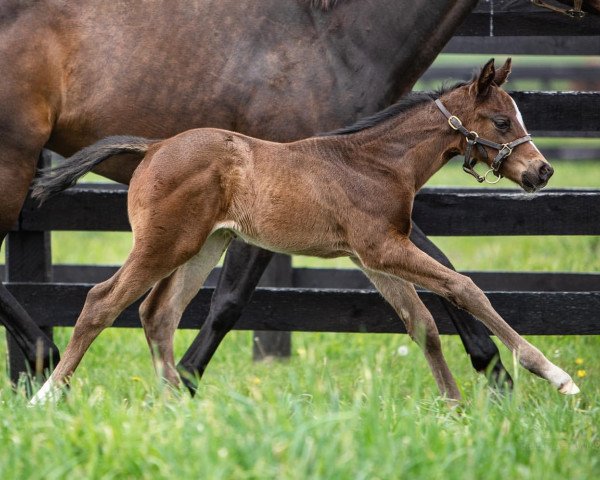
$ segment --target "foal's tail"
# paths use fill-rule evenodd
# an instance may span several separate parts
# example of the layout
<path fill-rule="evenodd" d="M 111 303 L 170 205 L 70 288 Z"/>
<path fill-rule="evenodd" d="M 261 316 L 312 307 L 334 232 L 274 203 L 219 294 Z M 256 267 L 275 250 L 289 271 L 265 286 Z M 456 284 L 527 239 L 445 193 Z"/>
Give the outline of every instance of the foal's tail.
<path fill-rule="evenodd" d="M 47 168 L 40 171 L 40 176 L 34 180 L 32 195 L 41 205 L 45 200 L 75 184 L 80 177 L 89 172 L 96 166 L 112 156 L 122 154 L 145 154 L 150 146 L 158 141 L 132 136 L 112 136 L 104 139 L 79 151 L 55 168 Z"/>

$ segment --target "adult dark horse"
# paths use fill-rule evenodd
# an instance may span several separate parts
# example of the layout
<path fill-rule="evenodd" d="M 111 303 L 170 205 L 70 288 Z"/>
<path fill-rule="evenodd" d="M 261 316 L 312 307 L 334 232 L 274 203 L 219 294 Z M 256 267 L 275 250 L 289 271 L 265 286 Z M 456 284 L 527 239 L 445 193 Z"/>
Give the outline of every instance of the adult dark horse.
<path fill-rule="evenodd" d="M 4 0 L 0 5 L 0 118 L 0 235 L 2 239 L 15 223 L 33 177 L 41 148 L 46 147 L 67 156 L 105 136 L 123 133 L 161 139 L 192 127 L 207 126 L 229 129 L 264 139 L 288 141 L 345 125 L 388 104 L 408 90 L 436 56 L 477 0 L 360 1 L 250 0 L 118 2 L 109 1 L 80 2 Z M 239 243 L 230 250 L 206 327 L 181 362 L 191 374 L 201 374 L 223 335 L 234 325 L 272 254 Z M 0 289 L 0 318 L 34 366 L 36 358 L 36 341 L 43 340 L 45 366 L 57 361 L 57 350 L 2 285 Z M 456 323 L 476 370 L 484 370 L 499 353 L 479 322 L 448 305 L 448 310 Z M 98 173 L 127 184 L 138 161 L 122 156 L 99 166 Z M 448 260 L 414 227 L 413 240 L 426 251 L 449 266 Z M 493 372 L 508 377 L 503 367 L 497 362 Z"/>

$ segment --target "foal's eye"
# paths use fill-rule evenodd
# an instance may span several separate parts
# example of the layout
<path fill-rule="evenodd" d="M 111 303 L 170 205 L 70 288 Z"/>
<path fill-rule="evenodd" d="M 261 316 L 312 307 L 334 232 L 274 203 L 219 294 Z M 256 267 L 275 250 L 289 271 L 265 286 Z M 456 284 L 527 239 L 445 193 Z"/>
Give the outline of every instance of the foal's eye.
<path fill-rule="evenodd" d="M 510 127 L 510 120 L 505 118 L 494 118 L 493 121 L 494 125 L 498 130 L 503 131 L 507 131 Z"/>

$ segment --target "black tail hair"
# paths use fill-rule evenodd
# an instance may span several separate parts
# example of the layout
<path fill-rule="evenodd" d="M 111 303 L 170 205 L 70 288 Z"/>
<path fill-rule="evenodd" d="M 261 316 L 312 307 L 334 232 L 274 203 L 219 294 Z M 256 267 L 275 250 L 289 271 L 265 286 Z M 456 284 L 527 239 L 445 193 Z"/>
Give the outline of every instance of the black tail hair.
<path fill-rule="evenodd" d="M 145 138 L 132 136 L 112 136 L 101 140 L 94 144 L 79 151 L 55 168 L 46 168 L 39 171 L 38 176 L 34 181 L 32 193 L 32 197 L 38 200 L 40 205 L 49 198 L 75 184 L 79 178 L 90 171 L 96 166 L 110 157 L 119 154 L 145 154 L 150 146 L 160 140 L 150 140 Z"/>

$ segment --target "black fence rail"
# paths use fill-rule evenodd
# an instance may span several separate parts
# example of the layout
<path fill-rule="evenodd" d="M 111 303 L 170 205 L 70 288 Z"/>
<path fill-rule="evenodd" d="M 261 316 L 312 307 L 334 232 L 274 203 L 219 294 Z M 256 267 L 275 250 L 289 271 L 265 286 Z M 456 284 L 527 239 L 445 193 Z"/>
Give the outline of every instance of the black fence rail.
<path fill-rule="evenodd" d="M 581 19 L 573 19 L 533 5 L 529 1 L 501 0 L 486 1 L 482 0 L 475 8 L 455 34 L 456 37 L 521 37 L 538 36 L 558 37 L 562 36 L 595 37 L 600 35 L 600 22 L 597 15 L 587 15 Z M 472 52 L 479 51 L 475 47 Z"/>
<path fill-rule="evenodd" d="M 600 190 L 550 190 L 531 195 L 512 190 L 435 188 L 422 190 L 416 197 L 414 219 L 428 235 L 600 235 Z M 365 332 L 395 333 L 404 332 L 402 324 L 358 270 L 291 269 L 287 284 L 293 288 L 260 290 L 236 328 L 259 330 Z M 495 308 L 522 334 L 600 334 L 600 274 L 472 272 L 473 279 L 488 291 Z M 126 193 L 125 189 L 96 185 L 77 187 L 62 193 L 39 208 L 28 201 L 11 237 L 21 238 L 23 244 L 33 241 L 44 241 L 45 232 L 52 230 L 97 230 L 128 231 L 129 227 L 126 215 Z M 11 282 L 8 287 L 42 327 L 72 326 L 82 306 L 90 283 L 51 283 L 52 267 L 47 266 L 48 281 L 35 283 Z M 68 274 L 78 282 L 97 281 L 113 273 L 114 267 L 78 267 L 56 266 L 55 282 Z M 207 314 L 212 288 L 203 288 L 180 323 L 182 328 L 198 328 Z M 138 327 L 137 303 L 122 314 L 114 326 Z M 438 297 L 422 291 L 421 296 L 434 315 L 445 317 Z M 455 333 L 450 323 L 443 321 L 439 328 L 442 333 Z M 216 271 L 207 284 L 214 284 Z M 491 211 L 502 212 L 502 215 L 489 215 Z M 29 256 L 26 262 L 37 262 Z"/>
<path fill-rule="evenodd" d="M 496 0 L 492 1 L 481 1 L 450 41 L 443 53 L 518 54 L 551 55 L 598 55 L 600 51 L 600 18 L 596 15 L 587 15 L 585 19 L 576 20 L 533 6 L 529 1 Z"/>
<path fill-rule="evenodd" d="M 323 332 L 406 333 L 404 326 L 390 306 L 375 291 L 351 289 L 301 289 L 297 288 L 267 289 L 258 289 L 235 329 L 248 330 Z M 600 306 L 600 292 L 488 292 L 488 296 L 499 313 L 521 334 L 551 335 L 578 334 L 600 334 L 600 319 L 596 314 Z M 90 284 L 11 283 L 9 289 L 41 326 L 49 327 L 64 326 L 73 326 L 85 300 Z M 180 328 L 200 328 L 207 313 L 213 288 L 203 288 L 187 309 L 180 324 Z M 441 334 L 452 334 L 457 332 L 449 321 L 439 298 L 429 292 L 418 292 L 436 319 Z M 140 327 L 138 312 L 139 301 L 122 313 L 115 323 L 116 327 Z"/>
<path fill-rule="evenodd" d="M 447 236 L 524 235 L 600 235 L 600 190 L 588 189 L 576 189 L 544 190 L 534 195 L 515 190 L 484 188 L 424 188 L 417 194 L 413 210 L 413 219 L 427 235 Z M 71 188 L 50 199 L 40 208 L 31 199 L 26 202 L 14 232 L 38 234 L 42 232 L 54 230 L 79 231 L 130 231 L 130 226 L 127 218 L 126 205 L 127 190 L 123 188 L 105 187 L 101 184 Z"/>

